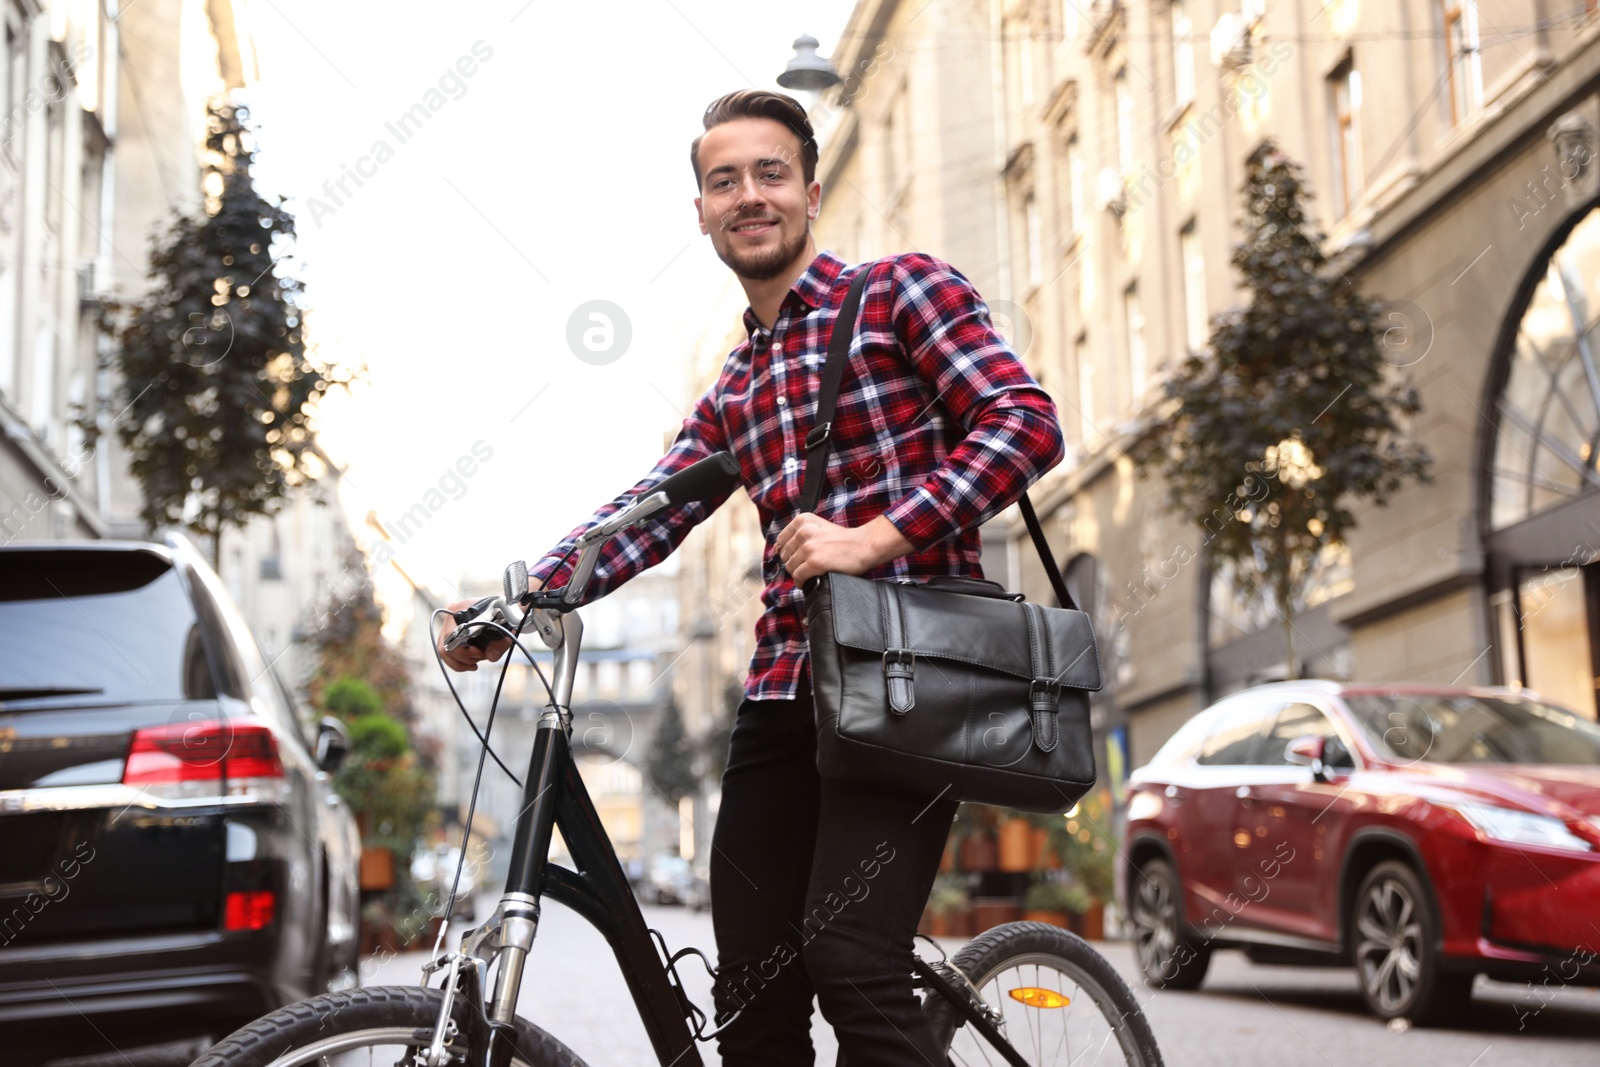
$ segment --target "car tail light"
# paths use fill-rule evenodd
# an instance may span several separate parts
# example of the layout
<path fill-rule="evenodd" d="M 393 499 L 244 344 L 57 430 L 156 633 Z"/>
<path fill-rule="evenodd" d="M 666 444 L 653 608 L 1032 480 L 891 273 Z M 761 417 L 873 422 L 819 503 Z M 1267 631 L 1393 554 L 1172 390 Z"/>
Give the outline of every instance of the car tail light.
<path fill-rule="evenodd" d="M 227 894 L 225 904 L 225 929 L 229 931 L 252 931 L 266 928 L 273 920 L 275 912 L 275 896 L 272 891 L 259 890 L 255 891 L 235 891 Z"/>
<path fill-rule="evenodd" d="M 275 800 L 285 791 L 284 771 L 272 730 L 261 722 L 207 721 L 168 724 L 140 729 L 133 736 L 122 780 L 124 784 L 137 786 L 154 795 L 177 798 L 253 795 Z"/>

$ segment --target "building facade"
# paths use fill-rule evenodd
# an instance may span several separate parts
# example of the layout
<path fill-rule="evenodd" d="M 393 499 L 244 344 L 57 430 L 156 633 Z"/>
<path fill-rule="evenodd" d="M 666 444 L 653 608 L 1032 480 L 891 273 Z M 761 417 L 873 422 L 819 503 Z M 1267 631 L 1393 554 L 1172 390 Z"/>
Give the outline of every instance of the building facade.
<path fill-rule="evenodd" d="M 139 493 L 111 436 L 91 445 L 77 423 L 88 412 L 110 417 L 102 400 L 111 390 L 97 364 L 104 337 L 98 325 L 99 299 L 109 293 L 133 297 L 143 292 L 150 235 L 174 207 L 193 208 L 201 202 L 199 144 L 209 94 L 242 85 L 255 60 L 232 3 L 162 0 L 135 5 L 7 0 L 0 7 L 4 38 L 0 53 L 0 424 L 0 523 L 5 541 L 139 535 Z"/>
<path fill-rule="evenodd" d="M 1600 30 L 1593 5 L 1529 0 L 938 0 L 927 6 L 868 0 L 857 7 L 833 60 L 846 81 L 815 104 L 823 146 L 823 242 L 858 260 L 914 247 L 949 259 L 976 281 L 1000 325 L 1059 405 L 1069 458 L 1033 492 L 1059 559 L 1097 619 L 1107 680 L 1096 715 L 1135 766 L 1209 699 L 1288 672 L 1281 620 L 1237 599 L 1208 565 L 1200 520 L 1169 514 L 1160 482 L 1126 457 L 1140 436 L 1160 432 L 1160 385 L 1171 366 L 1208 343 L 1210 316 L 1245 299 L 1229 266 L 1246 158 L 1268 138 L 1306 170 L 1328 269 L 1386 304 L 1385 356 L 1395 377 L 1418 387 L 1424 408 L 1408 429 L 1435 457 L 1433 477 L 1388 508 L 1357 507 L 1359 529 L 1296 619 L 1296 670 L 1333 678 L 1528 685 L 1593 717 L 1600 662 L 1600 505 L 1595 497 L 1600 385 L 1590 352 L 1598 218 L 1595 222 Z M 1015 574 L 1036 597 L 1047 587 L 1013 528 Z"/>

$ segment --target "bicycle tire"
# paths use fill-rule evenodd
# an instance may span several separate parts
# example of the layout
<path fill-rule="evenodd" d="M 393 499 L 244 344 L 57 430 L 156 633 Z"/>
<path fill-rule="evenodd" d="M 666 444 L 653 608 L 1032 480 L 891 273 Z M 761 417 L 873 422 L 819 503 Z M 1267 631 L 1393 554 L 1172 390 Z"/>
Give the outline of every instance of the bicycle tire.
<path fill-rule="evenodd" d="M 341 1063 L 326 1057 L 358 1049 L 389 1048 L 403 1049 L 425 1046 L 432 1037 L 442 1003 L 442 990 L 417 987 L 379 986 L 317 996 L 283 1007 L 239 1029 L 196 1060 L 190 1067 L 295 1067 Z M 512 1062 L 529 1067 L 584 1067 L 583 1061 L 557 1039 L 520 1017 L 515 1020 L 515 1049 Z M 468 1006 L 458 998 L 451 1015 L 460 1031 L 465 1031 Z"/>
<path fill-rule="evenodd" d="M 1108 962 L 1085 941 L 1064 929 L 1039 922 L 1013 922 L 991 929 L 964 946 L 950 961 L 975 987 L 986 1004 L 1001 1015 L 1003 1031 L 1019 1053 L 1036 1067 L 1055 1062 L 1078 1063 L 1096 1040 L 1101 1046 L 1091 1062 L 1107 1062 L 1100 1057 L 1116 1043 L 1129 1067 L 1162 1067 L 1162 1058 L 1152 1030 L 1132 990 Z M 952 1065 L 998 1062 L 991 1047 L 942 996 L 930 989 L 922 1002 L 937 1039 Z M 1074 991 L 1063 1008 L 1034 1007 L 1008 997 L 995 981 L 1015 967 L 1020 984 L 1048 989 L 1066 995 L 1069 982 Z M 955 1046 L 958 1041 L 979 1051 L 969 1059 Z M 1055 971 L 1058 980 L 1053 983 L 1045 979 L 1045 968 Z M 1091 1011 L 1078 1011 L 1084 997 L 1093 1003 Z M 1059 1039 L 1044 1036 L 1059 1031 Z M 1085 1039 L 1074 1044 L 1073 1036 Z"/>

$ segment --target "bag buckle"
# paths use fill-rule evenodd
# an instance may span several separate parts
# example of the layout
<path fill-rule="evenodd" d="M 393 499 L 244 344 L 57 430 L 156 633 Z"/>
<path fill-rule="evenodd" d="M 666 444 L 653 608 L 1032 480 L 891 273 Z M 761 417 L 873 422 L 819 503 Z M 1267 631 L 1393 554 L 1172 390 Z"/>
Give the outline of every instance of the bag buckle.
<path fill-rule="evenodd" d="M 828 420 L 814 427 L 806 436 L 804 446 L 807 450 L 813 449 L 828 441 L 831 435 L 832 420 Z"/>
<path fill-rule="evenodd" d="M 889 649 L 882 654 L 882 667 L 885 675 L 898 676 L 909 676 L 914 673 L 915 657 L 914 651 L 909 649 Z"/>
<path fill-rule="evenodd" d="M 885 677 L 889 710 L 896 715 L 906 715 L 914 706 L 914 676 L 915 654 L 911 649 L 888 649 L 883 653 L 882 666 Z"/>
<path fill-rule="evenodd" d="M 1057 679 L 1041 678 L 1035 678 L 1030 682 L 1029 691 L 1030 706 L 1036 711 L 1054 711 L 1058 709 L 1061 684 Z"/>

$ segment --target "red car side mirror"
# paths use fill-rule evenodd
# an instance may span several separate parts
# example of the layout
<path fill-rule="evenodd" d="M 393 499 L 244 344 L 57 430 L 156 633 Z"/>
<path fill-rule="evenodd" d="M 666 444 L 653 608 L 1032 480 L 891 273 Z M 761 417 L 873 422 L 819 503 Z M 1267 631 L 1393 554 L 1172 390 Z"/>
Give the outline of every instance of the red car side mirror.
<path fill-rule="evenodd" d="M 1324 737 L 1313 735 L 1305 735 L 1290 741 L 1285 748 L 1285 759 L 1291 764 L 1310 767 L 1315 781 L 1327 781 L 1327 775 L 1324 760 L 1326 741 Z"/>

